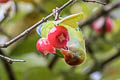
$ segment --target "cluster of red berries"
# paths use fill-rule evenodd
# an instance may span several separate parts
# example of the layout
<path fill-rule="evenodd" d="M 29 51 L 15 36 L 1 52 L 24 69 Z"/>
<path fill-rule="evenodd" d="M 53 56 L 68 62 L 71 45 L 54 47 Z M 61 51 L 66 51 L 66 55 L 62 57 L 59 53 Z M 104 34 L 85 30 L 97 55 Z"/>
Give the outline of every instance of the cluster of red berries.
<path fill-rule="evenodd" d="M 43 55 L 46 55 L 48 53 L 56 53 L 56 49 L 58 49 L 65 48 L 67 44 L 68 40 L 69 42 L 69 37 L 68 30 L 63 26 L 56 26 L 54 27 L 50 30 L 48 34 L 48 38 L 40 38 L 37 42 L 37 49 L 38 51 L 43 53 Z"/>
<path fill-rule="evenodd" d="M 103 28 L 103 25 L 105 27 L 104 31 L 105 29 L 105 33 L 112 32 L 113 24 L 113 22 L 111 18 L 109 17 L 100 17 L 99 19 L 94 22 L 93 22 L 92 26 L 93 28 L 97 33 L 102 32 Z"/>
<path fill-rule="evenodd" d="M 9 1 L 10 0 L 0 0 L 0 3 L 5 3 Z"/>
<path fill-rule="evenodd" d="M 43 55 L 48 55 L 46 54 L 51 53 L 55 54 L 56 53 L 56 49 L 59 49 L 62 54 L 64 55 L 64 59 L 66 63 L 72 66 L 78 65 L 82 63 L 84 60 L 84 58 L 81 59 L 79 55 L 75 54 L 71 51 L 68 49 L 67 42 L 69 41 L 69 37 L 68 30 L 63 26 L 56 26 L 52 28 L 48 33 L 48 37 L 46 38 L 41 38 L 37 41 L 37 45 L 36 46 L 38 51 L 43 53 Z M 40 32 L 39 30 L 38 33 Z"/>

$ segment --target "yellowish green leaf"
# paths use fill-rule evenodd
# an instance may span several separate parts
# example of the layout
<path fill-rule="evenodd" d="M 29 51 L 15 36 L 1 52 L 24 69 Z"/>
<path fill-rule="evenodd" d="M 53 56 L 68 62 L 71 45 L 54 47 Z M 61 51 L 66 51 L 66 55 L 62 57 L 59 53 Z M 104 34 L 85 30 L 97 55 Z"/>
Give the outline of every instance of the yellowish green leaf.
<path fill-rule="evenodd" d="M 77 28 L 78 26 L 77 22 L 78 22 L 83 19 L 83 12 L 79 12 L 81 13 L 74 14 L 66 17 L 61 20 L 55 22 L 55 24 L 63 25 L 67 25 L 74 28 Z"/>

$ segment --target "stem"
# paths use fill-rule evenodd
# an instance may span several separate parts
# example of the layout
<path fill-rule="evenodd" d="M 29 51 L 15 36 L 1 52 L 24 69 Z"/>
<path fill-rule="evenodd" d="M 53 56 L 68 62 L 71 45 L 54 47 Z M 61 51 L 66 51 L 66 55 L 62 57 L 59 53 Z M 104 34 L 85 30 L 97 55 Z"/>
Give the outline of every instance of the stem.
<path fill-rule="evenodd" d="M 86 25 L 93 24 L 91 23 L 100 17 L 103 16 L 107 14 L 116 8 L 118 8 L 120 5 L 120 1 L 119 1 L 112 3 L 104 6 L 103 10 L 102 8 L 98 13 L 94 13 L 96 14 L 92 16 L 88 19 L 82 23 L 79 24 L 79 27 L 82 28 L 86 26 Z"/>
<path fill-rule="evenodd" d="M 96 3 L 104 5 L 105 5 L 107 4 L 97 0 L 82 0 L 85 2 L 89 2 Z"/>
<path fill-rule="evenodd" d="M 58 56 L 54 56 L 54 57 L 50 63 L 49 63 L 48 67 L 51 71 L 58 60 L 59 59 Z"/>
<path fill-rule="evenodd" d="M 27 29 L 23 32 L 11 40 L 3 44 L 0 44 L 0 48 L 5 48 L 9 46 L 21 38 L 29 33 L 38 26 L 44 22 L 49 18 L 55 14 L 53 13 L 50 14 L 41 20 L 39 21 L 35 24 L 29 28 Z M 69 1 L 64 4 L 64 5 L 59 8 L 59 11 L 61 11 L 75 0 L 69 0 Z"/>
<path fill-rule="evenodd" d="M 15 77 L 15 76 L 11 67 L 6 60 L 2 59 L 1 59 L 3 63 L 8 74 L 9 80 L 16 80 Z M 0 54 L 3 55 L 5 54 L 3 52 L 0 48 Z"/>

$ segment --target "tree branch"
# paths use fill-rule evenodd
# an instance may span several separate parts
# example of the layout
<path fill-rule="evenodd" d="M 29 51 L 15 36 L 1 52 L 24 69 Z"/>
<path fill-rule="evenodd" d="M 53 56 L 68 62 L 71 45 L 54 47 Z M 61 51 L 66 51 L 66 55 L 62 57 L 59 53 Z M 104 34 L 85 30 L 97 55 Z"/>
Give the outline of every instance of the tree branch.
<path fill-rule="evenodd" d="M 1 49 L 0 50 L 0 54 L 1 52 L 0 57 L 0 58 L 11 64 L 14 62 L 26 62 L 24 60 L 20 60 L 14 59 L 7 57 L 3 54 L 2 56 L 2 52 L 3 53 Z"/>
<path fill-rule="evenodd" d="M 92 22 L 99 18 L 99 17 L 103 16 L 107 14 L 116 8 L 118 8 L 120 5 L 120 1 L 116 2 L 103 6 L 105 7 L 102 9 L 97 13 L 94 13 L 96 14 L 92 16 L 87 20 L 82 23 L 79 24 L 79 27 L 82 28 L 87 25 L 92 24 Z"/>
<path fill-rule="evenodd" d="M 53 11 L 55 18 L 54 20 L 56 21 L 59 20 L 59 16 L 61 11 L 60 10 L 60 9 L 56 7 L 56 9 L 53 9 Z"/>
<path fill-rule="evenodd" d="M 23 60 L 11 59 L 11 58 L 1 55 L 0 54 L 0 58 L 11 64 L 14 62 L 26 62 Z"/>
<path fill-rule="evenodd" d="M 51 61 L 48 65 L 48 67 L 51 71 L 58 60 L 58 56 L 55 55 Z"/>
<path fill-rule="evenodd" d="M 102 62 L 100 67 L 103 68 L 105 67 L 103 66 L 107 66 L 105 65 L 117 58 L 120 57 L 120 49 L 117 53 L 117 54 L 114 55 L 103 62 Z"/>
<path fill-rule="evenodd" d="M 0 48 L 5 48 L 9 46 L 21 38 L 29 33 L 38 26 L 44 22 L 49 18 L 55 14 L 53 13 L 50 14 L 41 20 L 39 21 L 35 24 L 29 28 L 27 29 L 23 32 L 11 40 L 3 44 L 0 44 Z M 59 8 L 60 12 L 61 11 L 75 0 L 69 0 L 69 1 L 64 4 L 64 5 Z"/>
<path fill-rule="evenodd" d="M 15 80 L 15 77 L 13 71 L 11 67 L 6 60 L 2 59 L 1 59 L 5 67 L 8 74 L 10 80 Z M 0 49 L 0 55 L 4 55 L 3 51 Z"/>
<path fill-rule="evenodd" d="M 117 54 L 114 55 L 101 63 L 98 63 L 98 65 L 95 64 L 92 68 L 87 74 L 88 75 L 89 75 L 94 72 L 98 70 L 102 70 L 108 63 L 119 57 L 120 57 L 120 49 L 117 53 Z"/>
<path fill-rule="evenodd" d="M 95 57 L 94 52 L 91 47 L 90 45 L 92 44 L 90 42 L 86 42 L 86 48 L 89 53 L 91 57 L 94 61 L 95 64 L 99 63 L 98 62 L 97 58 Z"/>
<path fill-rule="evenodd" d="M 85 2 L 89 2 L 96 3 L 104 5 L 105 5 L 107 4 L 97 0 L 82 0 Z"/>
<path fill-rule="evenodd" d="M 48 67 L 51 71 L 52 70 L 54 66 L 57 62 L 59 58 L 57 58 L 59 57 L 55 55 L 51 61 L 48 65 Z M 53 12 L 55 16 L 55 21 L 59 20 L 59 16 L 61 11 L 59 8 L 57 8 L 53 10 Z"/>

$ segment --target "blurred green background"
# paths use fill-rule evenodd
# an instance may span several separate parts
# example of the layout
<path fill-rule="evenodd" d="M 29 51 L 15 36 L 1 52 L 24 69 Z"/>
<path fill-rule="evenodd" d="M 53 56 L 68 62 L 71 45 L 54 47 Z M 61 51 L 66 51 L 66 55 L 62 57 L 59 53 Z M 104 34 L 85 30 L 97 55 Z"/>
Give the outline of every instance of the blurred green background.
<path fill-rule="evenodd" d="M 30 34 L 29 34 L 13 44 L 13 45 L 9 46 L 8 48 L 2 49 L 5 54 L 12 58 L 25 60 L 27 62 L 20 62 L 14 63 L 10 65 L 13 71 L 16 80 L 120 80 L 120 61 L 119 57 L 113 60 L 109 63 L 103 67 L 99 67 L 101 63 L 115 55 L 119 50 L 120 36 L 119 38 L 120 32 L 120 14 L 117 14 L 120 12 L 120 8 L 118 8 L 113 11 L 106 16 L 111 16 L 114 23 L 113 31 L 111 33 L 105 34 L 105 38 L 98 36 L 98 35 L 94 30 L 90 28 L 92 26 L 90 25 L 87 26 L 82 29 L 85 40 L 87 41 L 91 40 L 92 37 L 97 36 L 97 39 L 96 39 L 88 45 L 92 48 L 92 54 L 87 48 L 87 54 L 86 61 L 82 64 L 76 67 L 72 67 L 66 64 L 62 58 L 59 58 L 52 70 L 49 69 L 48 66 L 54 56 L 55 55 L 43 56 L 37 52 L 36 47 L 36 43 L 39 38 L 40 38 L 34 29 Z M 14 4 L 11 4 L 12 8 L 9 13 L 10 13 L 9 17 L 0 24 L 0 28 L 4 31 L 5 31 L 7 35 L 6 35 L 1 32 L 0 33 L 0 43 L 3 43 L 13 38 L 22 32 L 26 29 L 34 24 L 38 21 L 52 12 L 52 10 L 63 5 L 64 3 L 68 1 L 69 0 L 15 0 Z M 103 5 L 95 3 L 89 3 L 78 0 L 78 1 L 70 5 L 61 12 L 61 16 L 63 17 L 72 14 L 80 12 L 84 12 L 84 17 L 83 21 L 87 20 L 90 17 L 104 7 Z M 8 74 L 2 61 L 0 59 L 0 80 L 9 80 Z M 110 3 L 115 2 L 120 0 L 111 0 Z M 92 69 L 96 69 L 92 71 L 94 72 L 89 73 Z M 48 20 L 52 20 L 55 18 L 53 17 Z M 0 12 L 1 14 L 1 10 L 4 8 L 0 8 Z M 102 0 L 100 1 L 104 1 L 106 0 Z"/>

